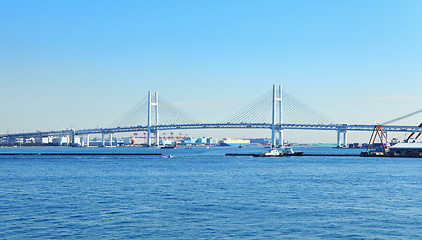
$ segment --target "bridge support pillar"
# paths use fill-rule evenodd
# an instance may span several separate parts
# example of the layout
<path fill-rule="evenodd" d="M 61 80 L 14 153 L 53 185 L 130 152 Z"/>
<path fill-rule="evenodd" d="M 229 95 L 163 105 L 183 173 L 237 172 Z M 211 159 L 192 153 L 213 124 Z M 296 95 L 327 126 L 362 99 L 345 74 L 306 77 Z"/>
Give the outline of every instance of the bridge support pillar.
<path fill-rule="evenodd" d="M 90 145 L 90 137 L 89 133 L 86 137 L 86 146 L 89 147 Z"/>
<path fill-rule="evenodd" d="M 273 85 L 272 107 L 272 123 L 271 128 L 272 132 L 271 141 L 272 148 L 276 147 L 276 138 L 275 134 L 276 128 L 277 108 L 277 102 L 279 105 L 279 109 L 278 107 L 279 113 L 279 117 L 278 121 L 281 128 L 282 120 L 282 112 L 281 114 L 282 108 L 282 90 L 281 86 L 279 86 L 278 93 L 277 95 L 277 90 L 276 85 Z M 281 140 L 281 135 L 279 137 L 280 145 L 282 145 Z M 279 134 L 283 131 L 279 129 Z M 276 96 L 279 95 L 278 97 Z"/>
<path fill-rule="evenodd" d="M 152 102 L 151 90 L 148 93 L 148 113 L 147 132 L 147 146 L 151 147 L 151 110 L 152 112 L 151 106 L 155 106 L 156 119 L 155 123 L 157 126 L 159 122 L 158 119 L 159 115 L 158 114 L 158 92 L 155 92 L 155 102 Z M 158 146 L 159 144 L 159 132 L 157 129 L 156 136 L 156 140 Z"/>
<path fill-rule="evenodd" d="M 346 148 L 348 147 L 347 142 L 347 132 L 345 129 L 343 132 L 343 147 Z"/>
<path fill-rule="evenodd" d="M 73 131 L 71 131 L 68 136 L 68 146 L 69 144 L 74 145 L 75 141 L 75 136 Z"/>
<path fill-rule="evenodd" d="M 151 91 L 148 91 L 148 111 L 147 134 L 147 146 L 150 147 L 151 145 Z"/>
<path fill-rule="evenodd" d="M 386 131 L 384 131 L 384 133 L 387 144 L 389 143 L 388 138 L 388 132 Z"/>
<path fill-rule="evenodd" d="M 340 130 L 337 130 L 337 148 L 340 148 L 342 146 L 340 145 L 341 131 Z"/>
<path fill-rule="evenodd" d="M 158 125 L 159 123 L 159 119 L 158 102 L 158 92 L 155 92 L 155 103 L 152 105 L 155 105 L 155 109 L 156 119 L 155 124 Z M 159 146 L 160 144 L 160 136 L 158 128 L 156 131 L 156 145 Z"/>
<path fill-rule="evenodd" d="M 110 137 L 109 141 L 110 147 L 114 144 L 112 144 L 113 142 L 113 135 L 111 132 L 109 136 Z"/>
<path fill-rule="evenodd" d="M 100 133 L 102 134 L 102 145 L 100 146 L 104 147 L 105 146 L 104 133 Z"/>
<path fill-rule="evenodd" d="M 284 146 L 284 130 L 280 129 L 279 132 L 279 145 L 282 149 Z"/>
<path fill-rule="evenodd" d="M 344 129 L 338 129 L 337 132 L 337 147 L 340 148 L 346 148 L 348 147 L 347 140 L 347 131 Z M 343 134 L 343 136 L 340 135 Z M 344 139 L 341 139 L 342 138 Z"/>

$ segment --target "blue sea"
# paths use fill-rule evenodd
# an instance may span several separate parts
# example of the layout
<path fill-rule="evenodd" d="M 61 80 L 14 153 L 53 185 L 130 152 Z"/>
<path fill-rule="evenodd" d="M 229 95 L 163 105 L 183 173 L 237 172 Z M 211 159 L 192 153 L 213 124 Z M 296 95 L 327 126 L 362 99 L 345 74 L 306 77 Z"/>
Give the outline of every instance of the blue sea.
<path fill-rule="evenodd" d="M 126 147 L 118 148 L 0 148 L 0 152 L 62 153 L 93 152 L 127 153 L 136 152 L 154 153 L 161 152 L 164 156 L 50 156 L 40 155 L 18 156 L 0 156 L 0 239 L 422 239 L 422 159 L 400 158 L 325 157 L 311 156 L 274 158 L 236 157 L 225 157 L 225 153 L 255 153 L 267 150 L 260 147 L 212 147 L 208 149 L 203 147 L 164 149 Z M 361 150 L 335 149 L 328 147 L 299 147 L 294 150 L 309 153 L 357 153 Z"/>

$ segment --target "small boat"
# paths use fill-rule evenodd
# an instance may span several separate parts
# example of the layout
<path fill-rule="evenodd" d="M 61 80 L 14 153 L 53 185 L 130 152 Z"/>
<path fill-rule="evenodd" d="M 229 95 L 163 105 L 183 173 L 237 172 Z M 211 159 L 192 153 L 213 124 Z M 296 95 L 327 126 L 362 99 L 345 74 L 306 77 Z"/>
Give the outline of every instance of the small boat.
<path fill-rule="evenodd" d="M 303 152 L 298 152 L 292 151 L 294 150 L 290 147 L 285 147 L 283 151 L 283 154 L 287 156 L 299 156 L 303 155 Z"/>
<path fill-rule="evenodd" d="M 174 145 L 172 144 L 162 146 L 161 149 L 176 149 L 177 147 L 177 140 Z"/>
<path fill-rule="evenodd" d="M 172 145 L 165 145 L 167 146 L 162 146 L 161 149 L 176 149 L 176 146 Z"/>
<path fill-rule="evenodd" d="M 276 148 L 272 148 L 270 151 L 261 153 L 259 154 L 255 154 L 252 156 L 257 157 L 280 157 L 284 156 L 283 152 L 278 151 Z"/>

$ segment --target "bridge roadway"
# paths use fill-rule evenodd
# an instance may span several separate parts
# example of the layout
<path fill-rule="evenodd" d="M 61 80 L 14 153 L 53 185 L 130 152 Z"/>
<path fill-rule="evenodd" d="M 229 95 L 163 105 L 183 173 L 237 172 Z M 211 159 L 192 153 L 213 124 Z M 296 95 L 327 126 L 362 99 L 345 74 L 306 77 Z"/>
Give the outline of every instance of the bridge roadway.
<path fill-rule="evenodd" d="M 47 131 L 43 132 L 41 131 L 22 133 L 4 134 L 0 134 L 0 139 L 6 140 L 16 138 L 23 138 L 56 136 L 77 135 L 100 134 L 147 131 L 147 126 L 132 126 L 130 127 L 104 128 L 97 128 L 76 130 L 72 129 L 57 131 Z M 198 129 L 271 129 L 272 125 L 269 123 L 204 123 L 204 124 L 156 125 L 151 127 L 151 131 L 162 130 L 175 130 Z M 329 130 L 341 132 L 350 131 L 372 131 L 375 125 L 335 124 L 276 124 L 276 130 L 285 129 L 308 130 Z M 413 132 L 417 131 L 422 132 L 417 126 L 399 126 L 387 125 L 382 127 L 382 129 L 387 132 Z"/>

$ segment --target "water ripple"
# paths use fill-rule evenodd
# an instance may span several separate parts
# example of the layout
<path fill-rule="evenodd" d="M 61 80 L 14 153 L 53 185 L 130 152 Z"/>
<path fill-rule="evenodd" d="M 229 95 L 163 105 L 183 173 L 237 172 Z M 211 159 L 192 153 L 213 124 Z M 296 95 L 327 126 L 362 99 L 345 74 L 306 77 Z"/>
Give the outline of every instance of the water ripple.
<path fill-rule="evenodd" d="M 326 158 L 309 157 L 274 159 L 261 159 L 249 157 L 224 157 L 224 149 L 205 151 L 185 150 L 181 149 L 174 153 L 175 158 L 110 157 L 32 156 L 0 156 L 0 239 L 56 239 L 60 238 L 107 239 L 281 239 L 420 239 L 422 233 L 422 162 L 418 159 L 373 159 L 355 157 L 343 158 L 330 157 Z M 331 150 L 323 148 L 324 153 Z"/>

